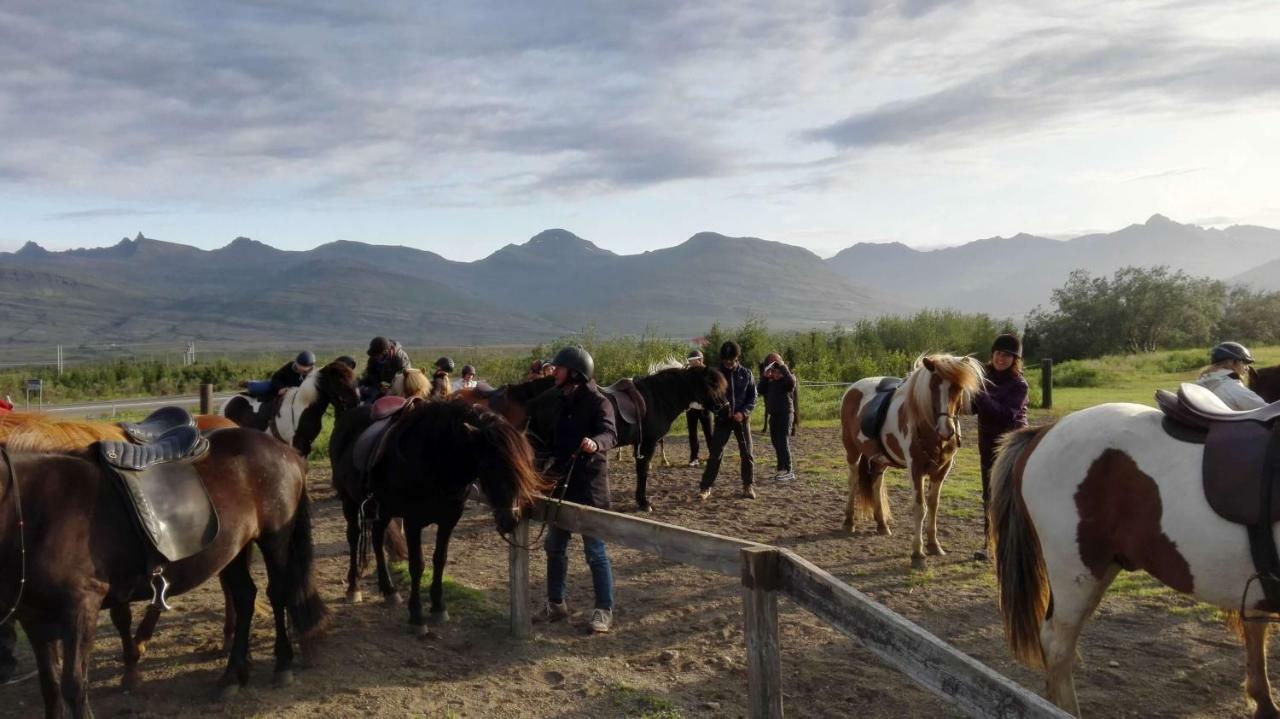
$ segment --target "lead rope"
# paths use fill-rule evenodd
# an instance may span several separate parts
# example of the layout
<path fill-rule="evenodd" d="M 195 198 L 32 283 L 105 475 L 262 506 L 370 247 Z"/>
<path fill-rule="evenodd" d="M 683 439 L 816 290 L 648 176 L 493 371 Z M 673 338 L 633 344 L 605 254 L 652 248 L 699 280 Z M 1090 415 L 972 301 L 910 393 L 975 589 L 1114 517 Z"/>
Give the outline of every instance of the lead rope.
<path fill-rule="evenodd" d="M 569 468 L 564 477 L 552 491 L 552 504 L 536 537 L 527 545 L 521 545 L 511 540 L 507 534 L 499 532 L 500 537 L 510 546 L 517 549 L 530 550 L 540 542 L 548 526 L 556 521 L 562 507 L 569 483 L 577 462 L 581 455 L 580 451 L 575 451 L 571 456 Z"/>
<path fill-rule="evenodd" d="M 0 621 L 0 625 L 7 623 L 14 615 L 21 603 L 24 592 L 26 579 L 26 548 L 24 530 L 25 525 L 22 512 L 20 492 L 16 471 L 7 451 L 4 447 L 0 447 L 0 457 L 9 468 L 11 481 L 15 498 L 15 502 L 19 540 L 20 572 L 17 596 L 11 608 Z"/>

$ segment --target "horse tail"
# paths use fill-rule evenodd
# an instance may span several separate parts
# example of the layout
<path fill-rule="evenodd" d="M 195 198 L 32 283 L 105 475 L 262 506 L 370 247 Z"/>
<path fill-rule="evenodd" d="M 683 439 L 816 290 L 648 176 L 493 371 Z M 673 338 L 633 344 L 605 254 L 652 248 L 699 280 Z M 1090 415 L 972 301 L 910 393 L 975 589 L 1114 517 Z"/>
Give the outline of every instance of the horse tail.
<path fill-rule="evenodd" d="M 393 518 L 387 525 L 383 535 L 383 548 L 387 559 L 391 561 L 408 561 L 408 545 L 403 528 L 403 522 L 398 518 Z"/>
<path fill-rule="evenodd" d="M 1044 668 L 1043 648 L 1040 639 L 1040 627 L 1052 608 L 1052 596 L 1043 555 L 1037 533 L 1029 515 L 1022 493 L 1025 458 L 1035 443 L 1052 425 L 1021 429 L 1010 433 L 1003 439 L 991 476 L 991 494 L 989 508 L 990 543 L 994 546 L 1000 607 L 1007 640 L 1014 657 L 1034 668 Z"/>
<path fill-rule="evenodd" d="M 305 641 L 313 638 L 324 630 L 330 614 L 315 586 L 312 524 L 309 497 L 304 489 L 295 512 L 293 526 L 289 539 L 286 569 L 288 607 L 293 626 L 300 640 Z"/>
<path fill-rule="evenodd" d="M 857 506 L 857 518 L 864 520 L 873 518 L 875 508 L 881 504 L 882 497 L 877 495 L 875 488 L 877 476 L 876 468 L 869 457 L 864 455 L 859 458 L 856 470 L 858 474 L 856 487 L 858 497 Z M 883 503 L 885 521 L 891 519 L 888 501 Z M 885 492 L 883 483 L 881 495 Z"/>

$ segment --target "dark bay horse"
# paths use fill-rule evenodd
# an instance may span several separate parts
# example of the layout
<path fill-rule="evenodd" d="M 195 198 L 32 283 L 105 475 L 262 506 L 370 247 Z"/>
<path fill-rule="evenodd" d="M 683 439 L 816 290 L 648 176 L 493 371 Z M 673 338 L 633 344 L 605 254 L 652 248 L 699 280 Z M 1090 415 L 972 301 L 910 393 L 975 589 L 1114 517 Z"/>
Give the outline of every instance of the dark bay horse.
<path fill-rule="evenodd" d="M 148 552 L 113 477 L 98 463 L 94 445 L 89 451 L 60 454 L 14 452 L 0 463 L 0 613 L 0 618 L 12 608 L 34 649 L 47 716 L 62 716 L 64 700 L 77 718 L 90 716 L 87 673 L 100 609 L 108 609 L 124 644 L 126 673 L 135 672 L 140 652 L 130 633 L 130 603 L 151 598 L 150 579 L 144 559 Z M 194 464 L 219 515 L 220 531 L 212 544 L 199 553 L 166 566 L 170 596 L 186 592 L 219 575 L 235 603 L 236 627 L 228 664 L 218 684 L 226 693 L 249 681 L 249 638 L 257 590 L 250 573 L 251 546 L 256 543 L 265 562 L 276 631 L 276 678 L 281 684 L 290 681 L 293 652 L 289 634 L 290 627 L 306 652 L 323 627 L 327 611 L 314 586 L 310 510 L 305 488 L 306 462 L 302 457 L 259 431 L 227 429 L 209 433 L 210 452 Z M 60 653 L 62 666 L 61 678 L 56 671 Z"/>
<path fill-rule="evenodd" d="M 642 419 L 634 425 L 615 415 L 619 446 L 632 445 L 635 449 L 635 462 L 637 482 L 635 495 L 639 511 L 652 511 L 652 505 L 647 496 L 648 471 L 656 445 L 668 432 L 674 420 L 687 410 L 691 403 L 697 402 L 714 414 L 727 404 L 727 382 L 717 368 L 690 366 L 667 369 L 632 380 L 645 401 L 646 409 Z M 539 396 L 528 407 L 530 418 L 529 431 L 536 445 L 549 446 L 558 407 L 557 393 L 549 392 Z"/>
<path fill-rule="evenodd" d="M 346 362 L 335 361 L 310 373 L 299 387 L 287 389 L 280 399 L 263 402 L 243 394 L 228 399 L 220 413 L 240 426 L 267 432 L 298 450 L 304 457 L 310 454 L 312 444 L 321 431 L 323 416 L 329 405 L 334 405 L 335 417 L 359 404 L 355 373 Z"/>
<path fill-rule="evenodd" d="M 533 452 L 522 433 L 497 414 L 462 401 L 413 403 L 392 419 L 369 469 L 361 468 L 356 449 L 361 435 L 373 422 L 370 407 L 361 407 L 344 415 L 336 424 L 330 443 L 334 485 L 343 503 L 350 553 L 347 600 L 360 602 L 361 506 L 371 497 L 377 508 L 377 519 L 371 520 L 370 541 L 375 558 L 379 588 L 386 600 L 394 602 L 398 596 L 387 569 L 382 539 L 390 518 L 402 517 L 408 546 L 410 577 L 410 626 L 425 635 L 419 584 L 424 567 L 421 533 L 428 524 L 437 524 L 430 595 L 432 625 L 448 619 L 441 591 L 450 535 L 461 516 L 471 483 L 476 480 L 493 509 L 498 531 L 509 533 L 546 487 L 533 465 Z"/>
<path fill-rule="evenodd" d="M 1259 369 L 1249 366 L 1249 372 L 1248 383 L 1251 389 L 1265 401 L 1269 403 L 1280 401 L 1280 366 L 1267 367 Z"/>
<path fill-rule="evenodd" d="M 554 386 L 554 377 L 548 376 L 511 384 L 504 385 L 496 389 L 486 389 L 476 388 L 460 389 L 453 393 L 450 397 L 477 405 L 501 415 L 514 427 L 524 429 L 528 420 L 528 405 L 536 398 Z"/>

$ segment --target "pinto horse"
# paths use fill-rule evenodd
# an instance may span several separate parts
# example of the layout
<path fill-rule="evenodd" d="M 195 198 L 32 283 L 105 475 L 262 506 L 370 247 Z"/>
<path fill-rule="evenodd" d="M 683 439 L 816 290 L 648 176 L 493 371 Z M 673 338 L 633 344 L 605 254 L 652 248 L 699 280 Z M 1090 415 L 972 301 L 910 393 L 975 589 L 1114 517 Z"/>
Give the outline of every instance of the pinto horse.
<path fill-rule="evenodd" d="M 1245 528 L 1221 518 L 1210 506 L 1202 484 L 1205 445 L 1173 438 L 1162 426 L 1162 412 L 1136 404 L 1110 403 L 1075 412 L 1051 425 L 1018 430 L 1005 437 L 992 472 L 989 512 L 1000 602 L 1007 640 L 1016 658 L 1046 673 L 1048 699 L 1070 712 L 1080 715 L 1072 677 L 1080 631 L 1120 570 L 1143 570 L 1171 588 L 1233 613 L 1242 606 L 1257 607 L 1264 598 L 1260 583 L 1249 584 L 1256 573 Z M 1276 717 L 1280 712 L 1272 699 L 1266 669 L 1267 622 L 1242 622 L 1247 662 L 1245 690 L 1256 704 L 1255 717 Z"/>
<path fill-rule="evenodd" d="M 0 576 L 4 578 L 0 609 L 11 609 L 29 638 L 37 663 L 47 716 L 61 716 L 64 701 L 76 717 L 90 716 L 87 675 L 99 609 L 107 608 L 124 644 L 125 675 L 134 674 L 141 651 L 130 634 L 130 603 L 151 598 L 151 578 L 142 559 L 148 551 L 113 476 L 98 461 L 92 444 L 88 451 L 59 454 L 13 452 L 0 458 Z M 211 545 L 195 555 L 169 564 L 165 570 L 171 596 L 186 592 L 219 575 L 235 603 L 237 623 L 227 666 L 218 684 L 228 694 L 248 681 L 250 632 L 257 590 L 249 570 L 255 542 L 266 564 L 269 597 L 275 617 L 276 682 L 290 682 L 293 651 L 289 634 L 290 626 L 307 653 L 328 613 L 314 586 L 310 508 L 305 490 L 306 460 L 260 432 L 230 428 L 209 434 L 210 452 L 194 464 L 219 515 L 220 531 Z M 56 672 L 61 654 L 61 678 Z"/>
<path fill-rule="evenodd" d="M 633 379 L 634 385 L 644 399 L 646 408 L 642 419 L 633 424 L 616 415 L 615 422 L 619 447 L 630 445 L 635 449 L 635 463 L 637 482 L 635 495 L 638 509 L 643 512 L 653 511 L 647 495 L 648 470 L 658 441 L 666 435 L 675 419 L 688 409 L 691 403 L 697 402 L 714 413 L 727 406 L 727 381 L 717 368 L 702 366 L 690 366 L 665 369 L 650 375 Z M 557 392 L 540 395 L 529 407 L 530 417 L 529 433 L 535 437 L 535 446 L 549 447 L 558 409 Z"/>
<path fill-rule="evenodd" d="M 945 555 L 937 537 L 938 504 L 941 487 L 948 474 L 960 443 L 959 414 L 969 413 L 973 394 L 979 391 L 985 379 L 983 365 L 973 358 L 941 354 L 921 357 L 891 398 L 879 437 L 867 437 L 863 432 L 863 423 L 883 378 L 877 377 L 859 380 L 843 395 L 841 407 L 841 434 L 848 466 L 848 495 L 843 528 L 853 533 L 856 519 L 875 518 L 878 534 L 889 536 L 891 515 L 883 478 L 886 467 L 905 469 L 914 487 L 912 565 L 916 570 L 925 568 L 925 554 Z"/>
<path fill-rule="evenodd" d="M 334 407 L 336 416 L 360 404 L 354 371 L 343 361 L 335 361 L 308 374 L 301 386 L 287 389 L 278 400 L 263 402 L 244 394 L 233 396 L 221 407 L 221 414 L 241 426 L 268 432 L 298 450 L 304 457 L 310 454 L 312 444 L 321 431 L 323 414 L 331 403 Z"/>
<path fill-rule="evenodd" d="M 417 633 L 426 634 L 419 584 L 424 567 L 421 533 L 428 524 L 437 524 L 430 595 L 430 625 L 448 620 L 441 589 L 451 533 L 461 517 L 472 482 L 476 480 L 493 510 L 499 533 L 509 533 L 546 487 L 533 465 L 533 452 L 521 432 L 496 413 L 460 401 L 412 403 L 396 416 L 377 443 L 381 450 L 370 457 L 356 458 L 358 441 L 373 422 L 371 407 L 361 407 L 343 416 L 336 424 L 330 443 L 334 486 L 342 501 L 350 551 L 347 598 L 352 604 L 361 600 L 360 586 L 362 522 L 371 522 L 370 542 L 375 557 L 379 589 L 388 603 L 396 602 L 399 596 L 390 578 L 383 550 L 383 536 L 391 517 L 402 517 L 408 545 L 410 580 L 410 625 Z M 370 497 L 377 506 L 377 518 L 360 515 Z"/>

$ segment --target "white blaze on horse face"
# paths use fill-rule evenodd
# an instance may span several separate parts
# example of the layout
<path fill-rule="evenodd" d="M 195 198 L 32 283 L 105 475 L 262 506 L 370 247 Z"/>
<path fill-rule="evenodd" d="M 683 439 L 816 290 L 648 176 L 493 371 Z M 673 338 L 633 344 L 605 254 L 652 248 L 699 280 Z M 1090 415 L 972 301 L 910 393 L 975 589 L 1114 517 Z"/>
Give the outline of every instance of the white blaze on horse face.
<path fill-rule="evenodd" d="M 944 441 L 949 439 L 952 435 L 952 424 L 948 399 L 950 385 L 950 381 L 942 381 L 938 386 L 933 398 L 933 404 L 935 415 L 935 428 L 938 435 Z"/>

